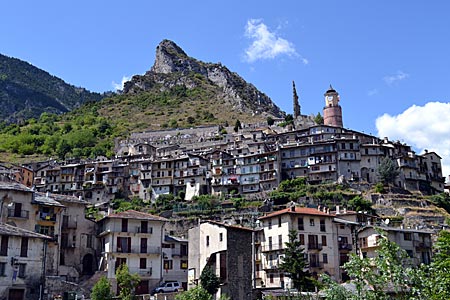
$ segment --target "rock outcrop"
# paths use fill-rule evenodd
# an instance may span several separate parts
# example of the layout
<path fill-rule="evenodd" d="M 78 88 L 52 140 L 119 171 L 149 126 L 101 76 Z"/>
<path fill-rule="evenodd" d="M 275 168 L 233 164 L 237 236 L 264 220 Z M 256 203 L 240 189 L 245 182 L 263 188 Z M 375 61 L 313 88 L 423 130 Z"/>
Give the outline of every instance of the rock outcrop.
<path fill-rule="evenodd" d="M 266 115 L 276 117 L 282 117 L 286 114 L 277 106 L 272 101 L 268 96 L 261 92 L 254 86 L 248 83 L 236 73 L 232 72 L 226 67 L 219 63 L 207 63 L 200 61 L 188 56 L 180 47 L 173 42 L 168 40 L 164 40 L 156 47 L 156 57 L 153 67 L 143 75 L 137 75 L 133 76 L 132 80 L 125 84 L 123 94 L 134 94 L 152 89 L 156 87 L 163 91 L 178 86 L 183 86 L 188 89 L 193 89 L 201 84 L 210 86 L 215 92 L 217 99 L 227 102 L 233 110 L 245 112 L 246 113 Z"/>

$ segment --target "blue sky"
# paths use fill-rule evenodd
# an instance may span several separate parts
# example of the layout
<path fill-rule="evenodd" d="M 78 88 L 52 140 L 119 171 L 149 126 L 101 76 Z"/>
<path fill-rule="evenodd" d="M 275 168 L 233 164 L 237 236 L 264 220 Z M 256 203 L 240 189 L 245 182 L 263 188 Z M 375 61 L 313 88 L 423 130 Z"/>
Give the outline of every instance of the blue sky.
<path fill-rule="evenodd" d="M 135 74 L 142 74 L 153 65 L 156 45 L 163 39 L 173 40 L 189 55 L 206 62 L 220 62 L 268 95 L 279 106 L 288 113 L 292 112 L 292 79 L 296 83 L 303 115 L 322 111 L 324 103 L 323 94 L 331 83 L 340 94 L 345 127 L 405 142 L 414 146 L 419 154 L 424 148 L 437 151 L 449 166 L 445 171 L 450 174 L 450 109 L 448 92 L 450 85 L 450 1 L 389 1 L 385 0 L 369 1 L 177 1 L 47 1 L 15 0 L 3 5 L 0 21 L 0 53 L 27 61 L 72 84 L 100 92 L 114 89 L 114 85 Z"/>

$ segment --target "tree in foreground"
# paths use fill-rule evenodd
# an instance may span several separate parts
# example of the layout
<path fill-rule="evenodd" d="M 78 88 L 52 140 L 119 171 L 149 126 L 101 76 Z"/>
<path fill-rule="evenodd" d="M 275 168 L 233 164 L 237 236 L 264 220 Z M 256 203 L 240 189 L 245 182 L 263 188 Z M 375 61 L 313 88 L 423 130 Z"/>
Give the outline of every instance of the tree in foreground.
<path fill-rule="evenodd" d="M 311 276 L 308 269 L 308 265 L 307 261 L 305 257 L 304 249 L 301 244 L 297 237 L 297 231 L 292 229 L 289 233 L 289 241 L 285 243 L 286 247 L 284 251 L 284 257 L 283 261 L 280 265 L 280 269 L 285 272 L 286 272 L 286 276 L 290 278 L 294 287 L 299 291 L 310 291 L 314 290 L 314 280 Z"/>
<path fill-rule="evenodd" d="M 136 288 L 140 281 L 140 277 L 136 274 L 132 274 L 130 273 L 127 265 L 123 264 L 117 269 L 116 274 L 117 284 L 120 290 L 119 295 L 118 295 L 121 300 L 132 300 L 133 298 L 135 288 Z"/>
<path fill-rule="evenodd" d="M 175 300 L 212 300 L 213 298 L 211 294 L 210 293 L 200 286 L 197 286 L 193 288 L 179 294 L 175 296 Z"/>
<path fill-rule="evenodd" d="M 102 276 L 97 283 L 93 286 L 91 294 L 91 299 L 94 300 L 111 300 L 112 298 L 111 285 L 107 278 L 104 276 Z"/>
<path fill-rule="evenodd" d="M 218 290 L 220 285 L 220 281 L 218 277 L 214 272 L 211 267 L 206 266 L 202 271 L 201 275 L 200 276 L 200 281 L 202 288 L 212 295 L 216 294 Z"/>
<path fill-rule="evenodd" d="M 388 240 L 384 233 L 380 232 L 381 236 L 378 242 L 379 247 L 374 258 L 363 258 L 352 253 L 350 260 L 343 266 L 351 279 L 351 283 L 356 287 L 354 291 L 349 290 L 331 280 L 327 275 L 322 276 L 322 280 L 328 287 L 326 291 L 326 299 L 331 300 L 378 300 L 391 299 L 394 294 L 396 299 L 426 299 L 419 296 L 418 290 L 413 287 L 413 282 L 417 280 L 422 281 L 426 279 L 421 276 L 418 268 L 406 267 L 412 264 L 405 250 L 401 249 L 397 244 Z"/>

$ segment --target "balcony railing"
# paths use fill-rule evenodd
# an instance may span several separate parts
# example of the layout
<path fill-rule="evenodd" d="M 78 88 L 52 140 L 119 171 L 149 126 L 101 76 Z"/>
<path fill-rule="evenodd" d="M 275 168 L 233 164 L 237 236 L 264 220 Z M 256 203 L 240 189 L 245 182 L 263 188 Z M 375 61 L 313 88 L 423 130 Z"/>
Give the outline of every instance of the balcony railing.
<path fill-rule="evenodd" d="M 139 246 L 133 246 L 131 247 L 125 248 L 117 247 L 115 252 L 117 253 L 121 253 L 140 254 L 160 254 L 161 252 L 161 247 L 153 246 L 154 247 L 151 246 L 143 249 Z"/>
<path fill-rule="evenodd" d="M 308 250 L 320 250 L 318 251 L 322 250 L 322 244 L 316 243 L 308 243 Z"/>
<path fill-rule="evenodd" d="M 310 262 L 309 265 L 310 268 L 323 268 L 323 262 Z"/>
<path fill-rule="evenodd" d="M 283 249 L 284 244 L 271 244 L 267 243 L 267 244 L 262 245 L 262 251 L 265 252 L 279 250 Z"/>
<path fill-rule="evenodd" d="M 350 251 L 352 250 L 352 245 L 347 243 L 340 243 L 339 245 L 338 243 L 339 249 L 339 250 Z"/>
<path fill-rule="evenodd" d="M 56 222 L 56 214 L 49 213 L 45 213 L 39 212 L 37 216 L 36 217 L 37 220 L 49 221 Z"/>
<path fill-rule="evenodd" d="M 8 209 L 8 217 L 11 218 L 21 218 L 28 219 L 29 217 L 29 211 L 25 210 L 16 211 L 15 209 Z"/>
<path fill-rule="evenodd" d="M 74 220 L 69 220 L 67 221 L 63 221 L 62 224 L 62 229 L 76 229 L 77 227 L 77 222 Z"/>

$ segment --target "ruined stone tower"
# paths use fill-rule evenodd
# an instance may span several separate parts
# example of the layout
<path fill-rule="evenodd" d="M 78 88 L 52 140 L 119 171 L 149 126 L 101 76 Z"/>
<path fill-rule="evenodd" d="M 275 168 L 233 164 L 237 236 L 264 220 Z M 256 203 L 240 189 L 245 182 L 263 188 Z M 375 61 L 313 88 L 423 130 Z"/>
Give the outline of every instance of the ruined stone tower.
<path fill-rule="evenodd" d="M 338 127 L 343 127 L 342 114 L 342 110 L 339 104 L 339 94 L 335 91 L 331 85 L 324 95 L 325 97 L 325 106 L 323 110 L 324 125 L 328 125 Z"/>

